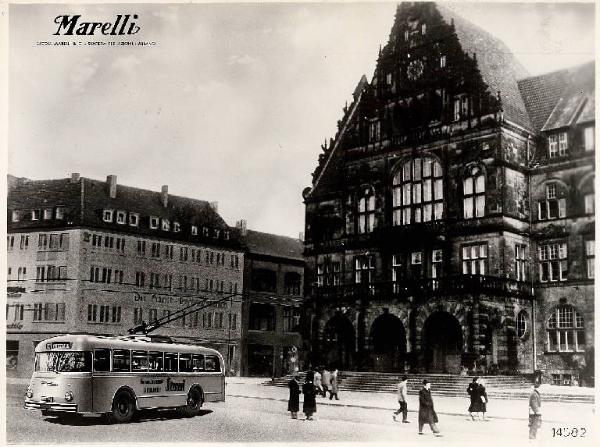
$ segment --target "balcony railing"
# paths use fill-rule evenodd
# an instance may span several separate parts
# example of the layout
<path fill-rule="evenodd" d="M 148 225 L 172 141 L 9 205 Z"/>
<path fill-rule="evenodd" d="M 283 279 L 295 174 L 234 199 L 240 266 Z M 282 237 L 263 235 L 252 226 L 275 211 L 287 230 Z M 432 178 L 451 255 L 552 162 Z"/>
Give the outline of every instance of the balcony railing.
<path fill-rule="evenodd" d="M 505 278 L 482 275 L 452 275 L 434 279 L 429 278 L 405 280 L 394 282 L 389 281 L 366 284 L 355 284 L 332 286 L 314 286 L 312 295 L 314 299 L 323 300 L 342 301 L 355 299 L 384 298 L 404 298 L 413 297 L 423 299 L 434 296 L 453 294 L 482 294 L 508 296 L 523 298 L 533 298 L 531 286 L 527 283 Z"/>

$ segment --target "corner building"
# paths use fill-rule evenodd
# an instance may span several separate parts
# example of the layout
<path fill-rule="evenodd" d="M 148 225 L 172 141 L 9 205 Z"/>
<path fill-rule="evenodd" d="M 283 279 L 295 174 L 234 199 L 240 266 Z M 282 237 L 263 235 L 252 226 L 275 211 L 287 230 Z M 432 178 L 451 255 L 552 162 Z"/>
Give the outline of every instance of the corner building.
<path fill-rule="evenodd" d="M 384 371 L 425 371 L 435 373 L 459 373 L 462 369 L 487 373 L 528 373 L 540 368 L 553 382 L 568 383 L 585 375 L 586 351 L 593 351 L 594 182 L 594 64 L 531 79 L 505 45 L 485 31 L 433 3 L 402 3 L 398 7 L 388 43 L 380 50 L 376 69 L 370 83 L 364 75 L 355 89 L 352 103 L 344 108 L 335 137 L 323 146 L 311 187 L 305 189 L 307 284 L 306 308 L 310 321 L 306 329 L 313 363 L 333 364 L 344 369 Z"/>
<path fill-rule="evenodd" d="M 226 360 L 228 374 L 240 374 L 241 311 L 244 257 L 238 229 L 228 227 L 218 213 L 214 203 L 171 195 L 166 185 L 158 192 L 118 185 L 116 176 L 108 176 L 106 182 L 82 177 L 74 173 L 71 178 L 36 181 L 8 176 L 7 248 L 7 375 L 12 376 L 29 376 L 33 369 L 33 356 L 35 345 L 46 338 L 65 333 L 81 333 L 103 335 L 126 334 L 129 328 L 165 317 L 193 303 L 202 302 L 208 306 L 170 323 L 152 333 L 170 336 L 182 342 L 201 344 L 218 349 Z"/>

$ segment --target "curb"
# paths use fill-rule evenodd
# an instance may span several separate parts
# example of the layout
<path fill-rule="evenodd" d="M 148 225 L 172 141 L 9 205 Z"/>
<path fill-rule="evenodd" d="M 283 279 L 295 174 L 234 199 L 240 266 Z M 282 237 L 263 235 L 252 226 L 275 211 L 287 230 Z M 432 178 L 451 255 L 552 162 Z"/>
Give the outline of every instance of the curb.
<path fill-rule="evenodd" d="M 392 412 L 397 410 L 397 408 L 375 406 L 369 405 L 347 404 L 322 402 L 318 402 L 318 406 L 322 405 L 335 407 L 336 406 L 354 408 L 378 410 L 386 410 Z M 281 402 L 288 402 L 288 399 L 282 398 L 266 397 L 252 396 L 232 394 L 228 394 L 227 397 L 231 397 L 251 399 L 265 400 Z M 503 416 L 488 416 L 487 419 L 492 420 L 505 420 L 524 421 L 528 421 L 528 418 Z M 453 416 L 469 416 L 464 413 L 448 412 L 435 411 L 439 414 Z M 553 423 L 560 423 L 560 421 L 549 419 L 544 419 L 544 422 Z M 418 410 L 408 410 L 409 413 L 418 413 Z"/>

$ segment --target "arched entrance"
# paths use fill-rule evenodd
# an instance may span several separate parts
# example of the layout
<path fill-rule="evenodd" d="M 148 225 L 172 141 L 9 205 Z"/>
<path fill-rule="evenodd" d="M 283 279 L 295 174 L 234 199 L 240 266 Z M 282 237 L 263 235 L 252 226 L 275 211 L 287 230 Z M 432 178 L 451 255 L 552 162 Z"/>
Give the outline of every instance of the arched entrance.
<path fill-rule="evenodd" d="M 330 319 L 325 326 L 323 337 L 323 353 L 327 364 L 342 369 L 351 369 L 353 361 L 353 356 L 355 349 L 355 334 L 353 325 L 345 316 L 338 314 Z"/>
<path fill-rule="evenodd" d="M 433 373 L 460 373 L 462 345 L 462 330 L 460 325 L 456 318 L 447 312 L 439 311 L 432 314 L 428 317 L 424 324 L 423 329 L 422 343 L 426 370 Z"/>
<path fill-rule="evenodd" d="M 370 334 L 373 351 L 373 370 L 383 372 L 393 372 L 404 371 L 404 367 L 406 350 L 406 335 L 404 327 L 399 318 L 386 312 L 375 319 L 372 325 Z"/>

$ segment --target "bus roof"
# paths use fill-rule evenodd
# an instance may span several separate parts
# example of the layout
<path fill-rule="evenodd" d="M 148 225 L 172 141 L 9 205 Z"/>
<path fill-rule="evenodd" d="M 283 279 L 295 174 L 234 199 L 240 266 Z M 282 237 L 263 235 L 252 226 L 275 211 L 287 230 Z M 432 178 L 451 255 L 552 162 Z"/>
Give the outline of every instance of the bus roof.
<path fill-rule="evenodd" d="M 131 335 L 115 336 L 87 335 L 85 334 L 72 335 L 68 334 L 50 338 L 42 341 L 35 347 L 35 352 L 56 351 L 63 351 L 67 350 L 78 351 L 89 351 L 100 348 L 122 349 L 154 351 L 209 354 L 222 355 L 216 350 L 198 345 L 178 343 L 152 341 L 151 337 Z"/>

